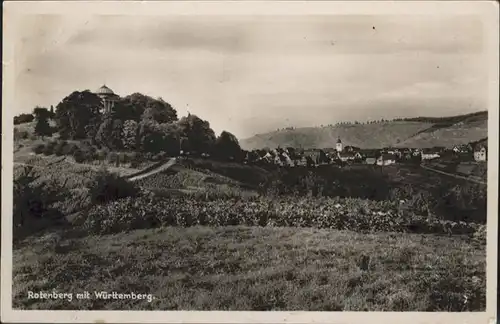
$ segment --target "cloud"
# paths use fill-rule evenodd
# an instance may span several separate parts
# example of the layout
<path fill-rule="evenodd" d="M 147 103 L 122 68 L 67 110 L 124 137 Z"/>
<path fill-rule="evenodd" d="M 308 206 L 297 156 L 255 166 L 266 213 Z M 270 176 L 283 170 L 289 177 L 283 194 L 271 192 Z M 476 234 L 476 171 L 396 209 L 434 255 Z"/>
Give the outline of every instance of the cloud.
<path fill-rule="evenodd" d="M 56 105 L 62 98 L 76 89 L 95 89 L 104 82 L 121 95 L 138 92 L 166 98 L 182 115 L 189 111 L 209 120 L 217 132 L 226 129 L 240 136 L 249 136 L 280 124 L 306 125 L 323 124 L 339 119 L 361 119 L 371 114 L 386 118 L 412 113 L 411 109 L 418 109 L 418 115 L 449 115 L 463 109 L 484 109 L 480 104 L 484 98 L 488 72 L 482 51 L 481 24 L 474 17 L 370 16 L 234 17 L 109 17 L 99 16 L 74 18 L 53 16 L 35 17 L 19 22 L 23 27 L 19 40 L 25 44 L 17 49 L 16 110 L 29 111 L 36 105 Z"/>
<path fill-rule="evenodd" d="M 432 81 L 427 82 L 418 82 L 409 86 L 400 87 L 394 90 L 379 94 L 377 98 L 398 99 L 409 99 L 420 98 L 438 98 L 455 94 L 458 97 L 470 95 L 468 86 L 461 86 L 457 84 Z"/>
<path fill-rule="evenodd" d="M 245 29 L 238 25 L 225 23 L 223 19 L 213 19 L 207 20 L 203 18 L 199 20 L 174 18 L 170 19 L 154 17 L 147 19 L 134 17 L 113 16 L 109 17 L 95 17 L 94 22 L 94 27 L 80 32 L 74 35 L 68 41 L 67 46 L 89 46 L 105 48 L 116 48 L 120 50 L 133 48 L 137 50 L 171 50 L 180 51 L 188 49 L 201 50 L 217 52 L 236 52 L 247 50 Z"/>
<path fill-rule="evenodd" d="M 187 49 L 202 49 L 210 51 L 223 51 L 229 53 L 287 53 L 315 54 L 319 51 L 337 54 L 384 54 L 411 51 L 435 53 L 478 52 L 482 51 L 482 26 L 480 20 L 472 16 L 457 17 L 429 16 L 352 16 L 317 16 L 291 17 L 287 16 L 255 17 L 208 16 L 186 17 L 152 17 L 108 16 L 98 16 L 92 19 L 92 27 L 80 31 L 68 40 L 68 45 L 85 45 L 124 48 L 133 47 L 137 48 L 178 50 Z"/>

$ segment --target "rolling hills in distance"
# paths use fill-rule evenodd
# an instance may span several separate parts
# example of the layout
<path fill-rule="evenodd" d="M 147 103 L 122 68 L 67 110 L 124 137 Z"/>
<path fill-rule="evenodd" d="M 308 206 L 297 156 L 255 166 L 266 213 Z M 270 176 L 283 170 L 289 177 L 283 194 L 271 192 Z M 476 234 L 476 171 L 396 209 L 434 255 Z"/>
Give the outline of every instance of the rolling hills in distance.
<path fill-rule="evenodd" d="M 248 150 L 266 148 L 286 147 L 317 148 L 333 148 L 338 138 L 342 140 L 343 144 L 355 146 L 364 149 L 390 147 L 403 147 L 422 148 L 438 146 L 450 148 L 456 145 L 479 141 L 488 137 L 488 111 L 482 111 L 473 113 L 448 117 L 418 117 L 371 123 L 360 123 L 342 124 L 319 127 L 305 127 L 289 128 L 252 136 L 252 137 L 240 140 L 241 148 Z"/>

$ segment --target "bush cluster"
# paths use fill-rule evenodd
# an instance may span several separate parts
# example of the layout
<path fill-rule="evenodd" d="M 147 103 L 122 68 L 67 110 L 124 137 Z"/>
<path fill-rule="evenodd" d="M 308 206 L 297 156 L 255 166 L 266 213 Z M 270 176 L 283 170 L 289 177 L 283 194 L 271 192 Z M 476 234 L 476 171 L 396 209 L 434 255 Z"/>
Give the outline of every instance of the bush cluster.
<path fill-rule="evenodd" d="M 35 183 L 51 182 L 55 182 L 61 187 L 70 189 L 86 187 L 91 183 L 97 173 L 93 168 L 72 163 L 64 160 L 62 157 L 58 158 L 53 158 L 43 159 L 37 156 L 34 156 L 26 161 L 27 164 L 39 166 L 44 168 L 35 168 L 30 172 L 37 176 Z M 14 175 L 15 177 L 20 175 L 23 167 L 16 166 Z"/>
<path fill-rule="evenodd" d="M 444 219 L 452 221 L 460 221 L 473 222 L 485 224 L 487 215 L 487 187 L 483 185 L 467 182 L 460 185 L 452 185 L 443 183 L 435 185 L 432 189 L 426 190 L 420 190 L 408 185 L 392 189 L 390 192 L 388 199 L 395 200 L 406 200 L 412 210 L 421 214 L 430 215 L 439 215 Z"/>
<path fill-rule="evenodd" d="M 400 232 L 474 234 L 480 225 L 474 223 L 454 222 L 419 216 L 400 210 L 398 204 L 393 202 L 381 202 L 356 199 L 329 198 L 317 199 L 305 198 L 299 199 L 295 198 L 271 199 L 261 197 L 245 199 L 221 199 L 213 200 L 200 198 L 196 200 L 185 197 L 161 198 L 153 194 L 119 200 L 107 205 L 96 205 L 88 214 L 86 226 L 92 233 L 104 234 L 152 226 L 188 226 L 199 225 L 216 226 L 245 225 L 249 226 L 306 227 L 325 228 L 366 232 L 384 232 L 391 231 Z"/>
<path fill-rule="evenodd" d="M 13 201 L 13 211 L 14 239 L 18 238 L 24 234 L 28 234 L 39 229 L 60 224 L 64 221 L 63 215 L 60 210 L 54 208 L 54 204 L 67 199 L 68 195 L 67 190 L 56 183 L 52 181 L 37 181 L 38 177 L 31 167 L 22 168 L 18 171 L 14 180 Z"/>
<path fill-rule="evenodd" d="M 146 154 L 131 152 L 123 152 L 119 153 L 110 151 L 105 148 L 100 149 L 88 142 L 71 143 L 65 140 L 58 140 L 56 141 L 52 141 L 46 144 L 40 144 L 33 147 L 33 152 L 37 154 L 64 156 L 72 156 L 77 163 L 86 163 L 96 161 L 105 161 L 112 165 L 119 166 L 123 164 L 130 164 L 131 167 L 136 167 L 148 160 L 151 161 L 163 161 L 166 155 L 163 153 L 153 155 L 149 154 L 147 157 Z"/>
<path fill-rule="evenodd" d="M 43 144 L 38 144 L 33 147 L 33 152 L 37 154 L 41 154 L 45 152 L 45 145 Z"/>
<path fill-rule="evenodd" d="M 33 114 L 21 114 L 19 115 L 14 117 L 14 125 L 18 125 L 20 124 L 32 122 L 35 118 Z"/>
<path fill-rule="evenodd" d="M 343 169 L 330 167 L 323 169 L 284 168 L 270 173 L 272 175 L 260 184 L 261 194 L 273 196 L 289 196 L 337 197 L 346 198 L 350 197 L 382 201 L 405 201 L 409 209 L 418 214 L 427 216 L 438 215 L 443 219 L 456 222 L 461 221 L 481 223 L 486 223 L 486 205 L 487 191 L 486 186 L 469 182 L 465 182 L 459 185 L 455 183 L 443 181 L 436 183 L 424 189 L 413 185 L 405 185 L 392 180 L 385 174 L 376 168 Z"/>
<path fill-rule="evenodd" d="M 15 140 L 27 139 L 29 137 L 29 133 L 28 132 L 23 130 L 19 130 L 16 128 L 14 128 L 14 140 L 17 141 Z"/>
<path fill-rule="evenodd" d="M 139 192 L 139 187 L 116 174 L 103 171 L 96 175 L 93 182 L 89 185 L 90 197 L 91 203 L 103 203 L 127 197 L 135 197 Z"/>

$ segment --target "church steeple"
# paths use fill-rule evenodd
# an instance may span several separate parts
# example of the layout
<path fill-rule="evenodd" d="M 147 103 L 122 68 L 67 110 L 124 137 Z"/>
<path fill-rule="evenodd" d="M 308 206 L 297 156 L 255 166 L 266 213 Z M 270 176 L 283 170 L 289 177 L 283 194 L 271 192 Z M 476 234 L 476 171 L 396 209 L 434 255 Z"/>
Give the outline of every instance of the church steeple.
<path fill-rule="evenodd" d="M 337 152 L 342 152 L 343 150 L 343 145 L 341 140 L 340 137 L 339 137 L 336 144 L 336 148 Z"/>

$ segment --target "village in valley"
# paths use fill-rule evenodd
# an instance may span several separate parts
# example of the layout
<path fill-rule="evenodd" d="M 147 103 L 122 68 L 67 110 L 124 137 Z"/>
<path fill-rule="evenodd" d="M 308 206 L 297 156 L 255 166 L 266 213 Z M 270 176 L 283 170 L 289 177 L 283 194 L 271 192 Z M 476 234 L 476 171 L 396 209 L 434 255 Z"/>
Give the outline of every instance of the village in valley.
<path fill-rule="evenodd" d="M 336 142 L 335 148 L 313 149 L 288 148 L 265 149 L 255 150 L 246 153 L 245 159 L 245 163 L 261 163 L 272 164 L 291 167 L 296 166 L 315 166 L 331 164 L 337 165 L 356 164 L 361 164 L 385 166 L 400 163 L 435 161 L 485 162 L 487 154 L 487 144 L 485 140 L 478 143 L 472 143 L 455 146 L 451 148 L 440 147 L 424 148 L 393 148 L 371 149 L 362 149 L 358 147 L 347 145 L 345 147 L 340 138 Z"/>

